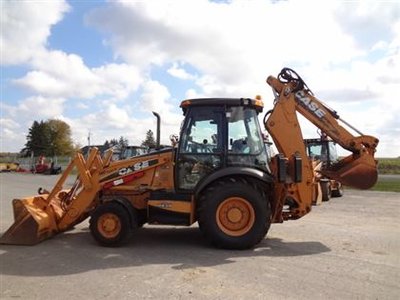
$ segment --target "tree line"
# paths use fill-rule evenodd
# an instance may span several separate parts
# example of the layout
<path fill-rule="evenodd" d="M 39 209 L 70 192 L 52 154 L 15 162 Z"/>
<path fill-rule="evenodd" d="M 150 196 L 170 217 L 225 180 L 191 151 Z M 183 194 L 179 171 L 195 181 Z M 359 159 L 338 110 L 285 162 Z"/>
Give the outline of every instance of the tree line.
<path fill-rule="evenodd" d="M 105 147 L 106 145 L 106 148 L 111 148 L 109 147 L 115 146 L 119 147 L 121 149 L 127 147 L 129 144 L 128 140 L 122 136 L 117 140 L 118 139 L 111 139 L 110 141 L 106 140 L 104 144 Z M 156 142 L 152 130 L 148 130 L 146 134 L 145 140 L 142 141 L 141 145 L 142 147 L 155 148 L 156 146 Z"/>
<path fill-rule="evenodd" d="M 50 156 L 66 156 L 71 155 L 80 149 L 80 145 L 74 144 L 72 140 L 70 127 L 65 121 L 54 119 L 37 121 L 35 120 L 30 128 L 26 137 L 26 143 L 24 147 L 21 151 L 21 154 L 28 156 L 33 155 L 37 156 L 41 155 Z M 122 149 L 129 145 L 128 139 L 122 136 L 118 139 L 105 140 L 104 145 L 107 148 L 115 146 Z M 151 130 L 148 130 L 145 138 L 142 142 L 141 146 L 150 148 L 154 148 L 156 145 L 154 134 Z"/>
<path fill-rule="evenodd" d="M 64 155 L 71 155 L 76 149 L 72 141 L 71 134 L 71 130 L 69 125 L 63 121 L 54 119 L 52 119 L 45 121 L 34 121 L 28 132 L 26 145 L 21 151 L 22 154 L 29 155 L 43 155 L 47 156 Z"/>

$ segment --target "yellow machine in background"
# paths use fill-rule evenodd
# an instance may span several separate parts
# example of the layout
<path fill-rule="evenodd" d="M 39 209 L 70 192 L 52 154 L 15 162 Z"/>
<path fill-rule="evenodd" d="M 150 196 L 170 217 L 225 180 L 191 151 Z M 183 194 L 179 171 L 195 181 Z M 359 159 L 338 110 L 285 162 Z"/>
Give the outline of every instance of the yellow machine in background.
<path fill-rule="evenodd" d="M 343 197 L 344 189 L 342 183 L 336 180 L 330 179 L 322 175 L 323 170 L 327 169 L 339 161 L 336 149 L 336 143 L 329 139 L 325 134 L 321 133 L 320 138 L 306 139 L 304 140 L 307 153 L 311 161 L 314 170 L 314 174 L 315 180 L 318 184 L 316 187 L 318 195 L 317 194 L 316 204 L 320 204 L 322 200 L 323 201 L 329 201 L 331 197 Z"/>
<path fill-rule="evenodd" d="M 213 98 L 185 100 L 180 104 L 185 117 L 179 139 L 173 138 L 174 147 L 159 148 L 148 154 L 113 162 L 110 151 L 102 158 L 96 148 L 92 149 L 87 159 L 78 153 L 50 192 L 13 201 L 15 222 L 1 238 L 0 243 L 32 245 L 70 228 L 89 217 L 91 234 L 99 244 L 106 246 L 118 246 L 129 240 L 130 235 L 144 223 L 157 224 L 190 225 L 198 221 L 200 229 L 208 240 L 219 248 L 242 249 L 252 247 L 260 242 L 267 233 L 271 224 L 300 218 L 309 212 L 316 198 L 314 169 L 307 155 L 301 129 L 295 112 L 299 112 L 344 148 L 353 154 L 322 170 L 320 174 L 350 186 L 365 189 L 370 187 L 377 181 L 377 167 L 374 155 L 378 141 L 375 137 L 362 135 L 354 136 L 338 123 L 339 119 L 336 113 L 315 98 L 302 79 L 292 70 L 284 68 L 277 78 L 270 76 L 267 81 L 275 93 L 274 108 L 265 115 L 264 125 L 280 152 L 270 160 L 268 156 L 258 118 L 263 109 L 263 103 L 260 99 L 238 98 Z M 75 168 L 78 175 L 72 188 L 64 189 L 65 181 Z"/>
<path fill-rule="evenodd" d="M 12 162 L 8 162 L 6 163 L 0 163 L 0 172 L 7 172 L 18 171 L 19 169 L 19 164 L 17 163 Z"/>

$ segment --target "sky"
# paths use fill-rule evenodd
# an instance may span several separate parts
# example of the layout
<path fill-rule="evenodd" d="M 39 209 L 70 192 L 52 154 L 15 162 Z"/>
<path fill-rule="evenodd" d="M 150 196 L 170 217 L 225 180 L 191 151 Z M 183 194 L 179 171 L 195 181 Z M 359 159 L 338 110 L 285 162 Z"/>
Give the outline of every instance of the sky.
<path fill-rule="evenodd" d="M 266 0 L 230 1 L 185 0 L 143 1 L 71 1 L 30 0 L 8 1 L 1 0 L 1 31 L 0 152 L 18 152 L 24 147 L 29 129 L 35 120 L 60 119 L 70 125 L 74 143 L 84 146 L 88 144 L 89 132 L 91 144 L 104 144 L 105 140 L 125 136 L 131 145 L 139 145 L 145 138 L 147 130 L 156 131 L 156 120 L 151 112 L 156 111 L 162 116 L 161 142 L 169 145 L 169 135 L 178 133 L 183 116 L 179 104 L 184 99 L 202 97 L 251 97 L 261 94 L 266 110 L 273 108 L 273 93 L 265 81 L 270 74 L 276 76 L 283 67 L 289 67 L 297 71 L 318 98 L 338 112 L 340 116 L 364 134 L 376 136 L 379 140 L 376 157 L 399 157 L 400 151 L 400 1 L 270 1 Z M 316 128 L 301 118 L 304 137 L 317 137 Z"/>

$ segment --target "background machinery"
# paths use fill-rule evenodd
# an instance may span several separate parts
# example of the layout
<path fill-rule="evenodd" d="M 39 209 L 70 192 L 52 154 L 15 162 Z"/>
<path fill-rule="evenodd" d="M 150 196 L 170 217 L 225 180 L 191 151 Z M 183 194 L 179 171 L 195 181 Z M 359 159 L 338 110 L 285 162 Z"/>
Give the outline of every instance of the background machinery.
<path fill-rule="evenodd" d="M 59 174 L 63 171 L 62 170 L 61 166 L 55 165 L 55 164 L 51 159 L 50 163 L 46 163 L 46 159 L 42 154 L 38 159 L 36 164 L 33 164 L 31 168 L 31 172 L 34 173 L 44 174 L 51 175 L 55 175 Z"/>
<path fill-rule="evenodd" d="M 331 197 L 342 197 L 344 192 L 343 189 L 343 185 L 339 181 L 327 178 L 321 174 L 322 171 L 330 167 L 339 161 L 339 158 L 336 149 L 336 143 L 329 139 L 326 135 L 322 133 L 319 138 L 308 139 L 304 139 L 304 141 L 308 155 L 311 160 L 312 166 L 314 170 L 315 181 L 319 184 L 316 185 L 318 196 L 317 194 L 316 204 L 320 204 L 321 201 L 329 201 Z"/>
<path fill-rule="evenodd" d="M 162 148 L 148 154 L 111 162 L 111 151 L 101 157 L 96 148 L 91 149 L 87 160 L 78 152 L 50 193 L 44 190 L 41 194 L 13 201 L 15 223 L 2 235 L 0 243 L 32 245 L 71 228 L 88 217 L 92 236 L 100 245 L 115 246 L 125 243 L 134 231 L 144 223 L 155 224 L 191 225 L 198 220 L 200 229 L 209 241 L 219 247 L 234 249 L 251 248 L 263 239 L 271 224 L 300 218 L 309 212 L 316 197 L 314 171 L 307 154 L 296 112 L 300 113 L 352 154 L 321 171 L 324 176 L 354 187 L 365 189 L 371 187 L 377 180 L 377 168 L 374 154 L 378 141 L 375 137 L 362 135 L 354 136 L 338 123 L 338 115 L 317 99 L 313 95 L 304 82 L 294 71 L 284 68 L 277 78 L 271 76 L 266 80 L 275 93 L 274 108 L 265 115 L 264 125 L 280 153 L 269 160 L 258 118 L 263 109 L 263 102 L 259 99 L 237 98 L 233 99 L 215 98 L 184 100 L 180 105 L 185 116 L 178 141 L 174 138 L 175 147 Z M 75 168 L 78 175 L 72 188 L 64 189 L 65 181 Z"/>

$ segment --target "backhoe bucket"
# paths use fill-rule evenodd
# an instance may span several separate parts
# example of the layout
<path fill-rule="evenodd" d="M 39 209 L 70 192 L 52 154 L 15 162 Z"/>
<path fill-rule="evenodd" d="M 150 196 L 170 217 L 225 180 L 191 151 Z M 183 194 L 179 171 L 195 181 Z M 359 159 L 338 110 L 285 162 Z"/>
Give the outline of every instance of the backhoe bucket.
<path fill-rule="evenodd" d="M 25 245 L 34 245 L 45 239 L 46 239 L 54 235 L 57 231 L 53 210 L 47 205 L 46 199 L 48 195 L 40 195 L 23 199 L 13 199 L 14 218 L 14 222 L 8 230 L 3 235 L 0 239 L 0 244 Z"/>
<path fill-rule="evenodd" d="M 344 185 L 360 189 L 367 189 L 371 187 L 376 183 L 378 176 L 377 167 L 377 163 L 373 156 L 367 154 L 355 158 L 351 155 L 343 159 L 329 169 L 321 172 L 323 174 L 329 178 L 336 180 L 340 182 Z"/>

